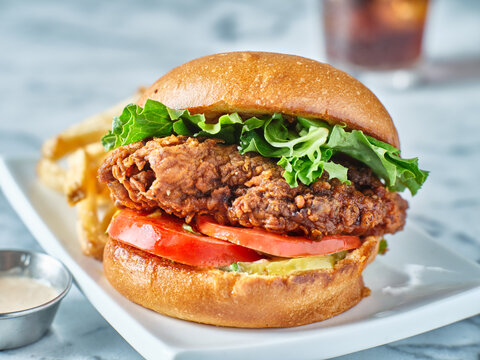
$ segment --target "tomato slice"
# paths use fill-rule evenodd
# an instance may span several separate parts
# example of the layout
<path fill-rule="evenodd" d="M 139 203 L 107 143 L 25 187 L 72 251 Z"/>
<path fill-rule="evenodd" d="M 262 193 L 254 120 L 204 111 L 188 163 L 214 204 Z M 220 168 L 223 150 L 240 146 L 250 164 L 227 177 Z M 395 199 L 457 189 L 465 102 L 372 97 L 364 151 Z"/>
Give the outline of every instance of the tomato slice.
<path fill-rule="evenodd" d="M 227 241 L 268 254 L 281 257 L 299 257 L 331 254 L 337 252 L 357 248 L 361 246 L 361 239 L 357 236 L 351 236 L 339 235 L 325 236 L 319 241 L 310 240 L 304 237 L 282 235 L 269 232 L 263 229 L 253 228 L 243 228 L 221 225 L 215 222 L 211 217 L 206 216 L 202 216 L 197 219 L 197 226 L 200 232 L 209 236 Z"/>
<path fill-rule="evenodd" d="M 112 221 L 107 231 L 111 238 L 135 247 L 152 254 L 159 256 L 181 263 L 189 265 L 215 267 L 229 265 L 234 262 L 249 262 L 258 260 L 262 258 L 258 253 L 250 249 L 228 242 L 201 235 L 197 235 L 184 229 L 182 220 L 169 215 L 163 214 L 148 215 L 125 209 L 119 212 Z"/>

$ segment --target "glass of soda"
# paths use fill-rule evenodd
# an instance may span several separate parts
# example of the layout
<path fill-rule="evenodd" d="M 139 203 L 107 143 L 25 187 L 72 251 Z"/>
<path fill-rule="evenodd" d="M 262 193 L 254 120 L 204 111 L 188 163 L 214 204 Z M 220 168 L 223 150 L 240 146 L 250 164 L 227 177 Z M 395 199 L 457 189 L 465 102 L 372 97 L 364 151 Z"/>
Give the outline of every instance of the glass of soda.
<path fill-rule="evenodd" d="M 429 0 L 323 0 L 323 17 L 326 52 L 329 61 L 334 64 L 356 73 L 367 70 L 379 71 L 386 70 L 386 71 L 411 69 L 415 67 L 421 58 L 423 33 Z"/>

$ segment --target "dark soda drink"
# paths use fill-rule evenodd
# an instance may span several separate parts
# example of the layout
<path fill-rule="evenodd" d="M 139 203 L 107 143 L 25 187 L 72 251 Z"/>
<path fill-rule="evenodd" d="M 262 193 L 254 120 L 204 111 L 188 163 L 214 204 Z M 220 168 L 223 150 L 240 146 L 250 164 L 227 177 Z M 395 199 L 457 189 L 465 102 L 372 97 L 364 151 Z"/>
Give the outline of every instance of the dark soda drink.
<path fill-rule="evenodd" d="M 324 0 L 324 25 L 327 56 L 332 62 L 350 64 L 371 69 L 393 69 L 412 67 L 420 57 L 425 20 L 428 6 L 428 0 Z"/>

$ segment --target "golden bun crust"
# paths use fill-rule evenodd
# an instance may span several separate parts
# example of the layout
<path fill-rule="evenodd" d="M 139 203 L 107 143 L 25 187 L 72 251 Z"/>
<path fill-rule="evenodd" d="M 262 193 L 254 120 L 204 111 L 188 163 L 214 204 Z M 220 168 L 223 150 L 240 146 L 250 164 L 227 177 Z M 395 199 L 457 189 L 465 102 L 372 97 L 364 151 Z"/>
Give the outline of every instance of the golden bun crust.
<path fill-rule="evenodd" d="M 162 77 L 149 88 L 140 99 L 138 104 L 143 106 L 147 98 L 159 101 L 172 108 L 179 109 L 188 109 L 193 113 L 204 113 L 213 117 L 220 114 L 235 112 L 251 115 L 279 112 L 288 115 L 323 119 L 331 123 L 345 123 L 349 129 L 357 129 L 400 149 L 397 131 L 388 112 L 373 93 L 355 78 L 329 65 L 307 58 L 291 55 L 261 52 L 232 52 L 206 56 L 193 60 L 175 68 Z"/>
<path fill-rule="evenodd" d="M 360 248 L 352 252 L 344 259 L 338 262 L 332 270 L 307 271 L 288 276 L 275 276 L 253 275 L 221 271 L 216 269 L 203 269 L 176 263 L 147 253 L 111 239 L 107 243 L 104 253 L 104 272 L 110 284 L 131 301 L 165 315 L 190 321 L 221 326 L 253 328 L 298 326 L 324 320 L 348 310 L 369 294 L 369 289 L 365 287 L 361 274 L 366 265 L 374 259 L 378 250 L 379 237 L 368 237 Z"/>

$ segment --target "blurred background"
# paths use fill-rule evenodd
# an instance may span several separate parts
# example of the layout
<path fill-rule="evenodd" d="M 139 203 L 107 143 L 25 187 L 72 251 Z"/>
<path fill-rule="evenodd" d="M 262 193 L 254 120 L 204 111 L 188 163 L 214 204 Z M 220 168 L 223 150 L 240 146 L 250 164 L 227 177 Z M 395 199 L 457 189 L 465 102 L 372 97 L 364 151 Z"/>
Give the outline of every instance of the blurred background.
<path fill-rule="evenodd" d="M 128 97 L 140 86 L 149 85 L 171 68 L 199 56 L 226 51 L 255 50 L 291 53 L 333 63 L 364 81 L 386 106 L 398 127 L 404 157 L 418 156 L 422 168 L 431 170 L 431 176 L 420 193 L 410 203 L 409 218 L 449 248 L 480 264 L 480 221 L 480 192 L 477 185 L 480 171 L 480 1 L 476 0 L 317 0 L 280 1 L 276 0 L 230 1 L 226 0 L 112 1 L 0 0 L 0 96 L 2 108 L 0 122 L 0 154 L 38 153 L 42 142 L 59 131 Z M 100 354 L 106 358 L 130 358 L 138 356 L 101 317 L 77 291 L 73 291 L 55 321 L 54 331 L 39 343 L 23 349 L 0 353 L 0 357 L 19 358 L 33 352 L 43 356 L 82 358 Z M 480 320 L 478 316 L 432 332 L 354 355 L 350 358 L 392 357 L 406 359 L 455 358 L 478 359 L 480 355 Z M 0 247 L 39 248 L 0 192 Z M 83 314 L 84 321 L 81 325 L 69 322 L 69 313 L 75 309 Z M 95 330 L 107 341 L 79 336 Z"/>
<path fill-rule="evenodd" d="M 325 46 L 324 20 L 330 19 L 330 26 L 326 25 L 331 53 L 338 55 L 329 62 L 339 63 L 341 68 L 357 75 L 362 72 L 343 63 L 349 59 L 348 48 L 354 49 L 353 54 L 360 53 L 355 46 L 362 46 L 361 40 L 351 39 L 359 29 L 368 29 L 357 36 L 399 45 L 383 51 L 384 55 L 402 46 L 402 39 L 380 35 L 390 28 L 405 26 L 400 22 L 406 18 L 420 16 L 423 0 L 394 0 L 402 6 L 392 9 L 383 5 L 387 24 L 379 28 L 372 24 L 374 14 L 360 14 L 366 0 L 290 1 L 260 0 L 241 1 L 193 0 L 149 1 L 34 1 L 0 0 L 0 43 L 2 47 L 0 58 L 2 80 L 0 84 L 4 119 L 23 119 L 9 124 L 9 131 L 24 132 L 26 120 L 35 119 L 30 145 L 36 149 L 40 139 L 54 134 L 63 125 L 73 123 L 126 97 L 141 85 L 148 85 L 171 68 L 196 57 L 217 52 L 240 50 L 261 50 L 296 54 L 328 62 Z M 470 86 L 480 80 L 480 2 L 476 0 L 432 0 L 428 9 L 422 58 L 417 65 L 422 70 L 421 91 L 435 91 L 441 87 Z M 364 80 L 377 93 L 384 103 L 390 99 L 377 91 L 393 90 L 380 81 L 368 83 L 368 75 Z M 3 131 L 1 152 L 8 151 L 10 137 Z M 370 61 L 382 61 L 382 57 L 374 53 Z M 393 119 L 398 123 L 408 120 L 396 115 Z M 390 3 L 390 0 L 377 0 L 372 3 Z M 371 47 L 363 51 L 367 54 L 373 52 Z M 395 108 L 386 106 L 395 115 Z M 330 11 L 324 16 L 323 7 Z M 353 34 L 342 34 L 342 29 Z M 417 27 L 407 22 L 406 26 Z"/>

